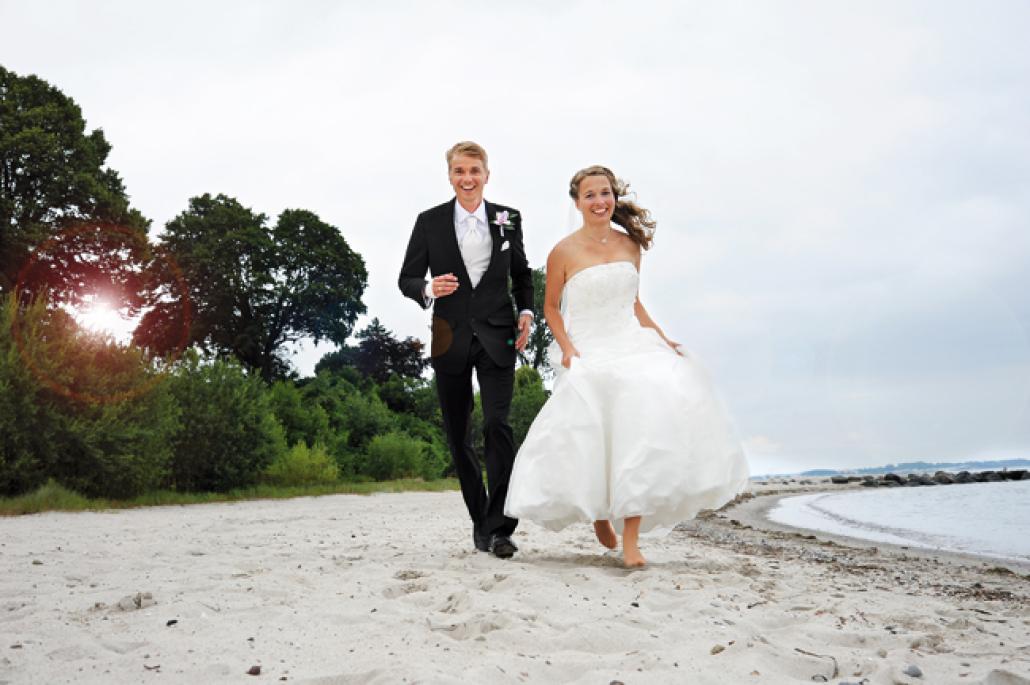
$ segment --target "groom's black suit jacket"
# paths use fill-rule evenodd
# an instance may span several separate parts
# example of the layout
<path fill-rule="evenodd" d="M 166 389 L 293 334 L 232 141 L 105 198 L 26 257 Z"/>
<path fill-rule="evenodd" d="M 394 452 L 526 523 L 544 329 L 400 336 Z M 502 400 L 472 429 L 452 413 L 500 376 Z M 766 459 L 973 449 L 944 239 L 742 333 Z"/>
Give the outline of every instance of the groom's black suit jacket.
<path fill-rule="evenodd" d="M 477 286 L 473 288 L 458 246 L 454 223 L 455 200 L 455 199 L 423 212 L 418 216 L 410 238 L 398 282 L 401 292 L 425 308 L 424 294 L 427 269 L 433 277 L 452 272 L 459 280 L 459 288 L 453 294 L 435 299 L 432 329 L 431 358 L 434 370 L 455 374 L 466 367 L 471 341 L 476 337 L 492 360 L 500 366 L 514 366 L 516 355 L 514 342 L 517 337 L 516 311 L 533 310 L 533 278 L 525 255 L 520 216 L 516 210 L 484 201 L 489 229 L 493 243 L 490 263 Z M 497 212 L 508 211 L 511 227 L 500 228 L 495 222 Z"/>

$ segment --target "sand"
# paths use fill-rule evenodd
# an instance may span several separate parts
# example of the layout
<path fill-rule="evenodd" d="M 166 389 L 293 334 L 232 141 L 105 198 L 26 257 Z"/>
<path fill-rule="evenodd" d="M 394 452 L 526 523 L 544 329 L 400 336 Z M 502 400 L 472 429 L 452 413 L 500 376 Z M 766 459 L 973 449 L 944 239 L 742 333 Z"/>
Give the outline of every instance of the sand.
<path fill-rule="evenodd" d="M 620 557 L 599 547 L 588 524 L 553 533 L 524 521 L 515 537 L 521 552 L 507 562 L 474 550 L 460 495 L 452 492 L 323 497 L 88 513 L 55 513 L 0 519 L 0 683 L 416 683 L 860 683 L 1030 683 L 1030 575 L 971 558 L 941 557 L 900 549 L 845 545 L 766 525 L 761 510 L 778 495 L 766 495 L 692 522 L 665 537 L 641 541 L 650 566 L 640 571 L 623 570 Z"/>

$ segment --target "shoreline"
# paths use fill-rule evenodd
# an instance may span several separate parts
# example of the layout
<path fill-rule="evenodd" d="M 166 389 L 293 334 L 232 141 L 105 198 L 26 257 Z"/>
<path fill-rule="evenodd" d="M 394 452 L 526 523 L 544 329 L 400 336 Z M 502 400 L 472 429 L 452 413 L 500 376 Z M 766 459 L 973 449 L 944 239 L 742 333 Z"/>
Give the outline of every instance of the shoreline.
<path fill-rule="evenodd" d="M 961 565 L 980 565 L 986 570 L 997 567 L 1004 567 L 1016 574 L 1030 577 L 1030 563 L 1014 559 L 915 545 L 904 545 L 873 540 L 815 529 L 792 526 L 771 520 L 767 514 L 783 499 L 798 496 L 826 493 L 863 492 L 868 490 L 858 484 L 841 485 L 826 483 L 796 487 L 786 492 L 780 490 L 751 492 L 752 497 L 723 508 L 715 516 L 724 516 L 727 521 L 740 521 L 740 527 L 749 526 L 757 530 L 792 535 L 800 535 L 803 540 L 829 541 L 840 546 L 866 550 L 875 549 L 882 553 L 942 560 Z"/>

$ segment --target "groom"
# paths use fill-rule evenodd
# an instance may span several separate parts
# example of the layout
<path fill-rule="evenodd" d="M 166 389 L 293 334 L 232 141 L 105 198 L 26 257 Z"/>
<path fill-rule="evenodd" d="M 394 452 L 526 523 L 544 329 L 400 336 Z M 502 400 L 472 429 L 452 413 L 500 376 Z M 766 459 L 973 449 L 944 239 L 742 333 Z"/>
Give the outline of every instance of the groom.
<path fill-rule="evenodd" d="M 473 523 L 473 539 L 476 549 L 509 559 L 518 549 L 510 539 L 518 520 L 506 517 L 503 511 L 514 458 L 513 434 L 508 419 L 512 397 L 516 353 L 526 346 L 532 322 L 533 280 L 525 254 L 519 213 L 513 209 L 484 201 L 483 192 L 489 177 L 487 153 L 474 142 L 459 142 L 447 152 L 448 173 L 456 198 L 421 213 L 415 221 L 398 281 L 401 292 L 424 308 L 433 307 L 431 354 L 445 431 L 464 499 Z M 483 407 L 486 471 L 489 490 L 484 487 L 480 463 L 471 445 L 470 422 L 473 404 L 472 372 L 475 368 Z M 512 296 L 519 312 L 517 324 Z"/>

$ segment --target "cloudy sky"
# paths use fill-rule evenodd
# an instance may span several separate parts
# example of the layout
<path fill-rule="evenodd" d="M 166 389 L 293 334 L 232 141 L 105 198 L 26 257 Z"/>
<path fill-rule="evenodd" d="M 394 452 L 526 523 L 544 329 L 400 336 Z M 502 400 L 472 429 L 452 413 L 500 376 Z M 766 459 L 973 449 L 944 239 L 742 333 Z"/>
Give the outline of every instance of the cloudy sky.
<path fill-rule="evenodd" d="M 492 177 L 486 196 L 522 210 L 531 264 L 541 266 L 551 245 L 568 230 L 567 178 L 580 167 L 603 162 L 629 181 L 659 221 L 656 245 L 644 260 L 642 297 L 658 322 L 709 366 L 739 426 L 755 473 L 931 460 L 1030 456 L 1030 45 L 1030 2 L 520 2 L 178 2 L 0 2 L 0 64 L 21 74 L 36 73 L 78 101 L 91 127 L 101 127 L 114 147 L 109 163 L 122 174 L 134 204 L 160 228 L 198 194 L 222 192 L 274 217 L 285 208 L 308 208 L 339 228 L 370 268 L 367 308 L 400 336 L 428 336 L 426 314 L 400 296 L 394 281 L 415 214 L 450 197 L 442 152 L 458 139 L 477 139 L 491 154 Z M 309 372 L 321 351 L 306 349 L 296 359 Z"/>

